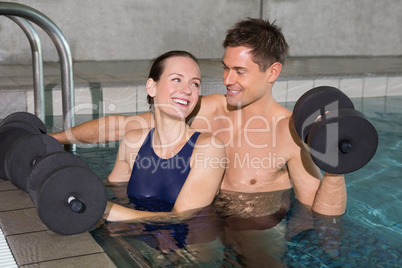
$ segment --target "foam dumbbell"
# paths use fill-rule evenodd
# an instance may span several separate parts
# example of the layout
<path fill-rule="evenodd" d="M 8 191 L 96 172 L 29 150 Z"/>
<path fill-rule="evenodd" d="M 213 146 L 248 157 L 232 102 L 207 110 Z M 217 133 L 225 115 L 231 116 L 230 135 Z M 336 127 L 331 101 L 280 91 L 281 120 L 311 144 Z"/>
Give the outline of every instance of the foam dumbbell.
<path fill-rule="evenodd" d="M 20 189 L 28 192 L 43 223 L 54 232 L 64 235 L 78 234 L 89 230 L 100 220 L 105 210 L 107 201 L 105 188 L 101 180 L 87 165 L 84 161 L 74 154 L 64 151 L 62 146 L 56 139 L 44 134 L 46 129 L 43 123 L 34 115 L 27 113 L 19 113 L 8 116 L 0 125 L 0 161 L 0 165 L 2 173 L 1 177 L 9 180 Z"/>
<path fill-rule="evenodd" d="M 7 152 L 11 145 L 18 139 L 27 135 L 40 134 L 46 133 L 46 128 L 40 119 L 33 115 L 28 113 L 23 112 L 20 112 L 9 115 L 0 123 L 0 179 L 8 179 L 6 173 L 4 163 Z"/>
<path fill-rule="evenodd" d="M 87 231 L 95 225 L 101 218 L 106 208 L 107 200 L 105 187 L 99 177 L 93 172 L 89 168 L 86 163 L 77 156 L 68 152 L 55 152 L 44 157 L 38 160 L 34 167 L 32 168 L 27 180 L 28 182 L 27 186 L 29 194 L 37 209 L 38 214 L 44 224 L 55 232 L 64 235 L 69 235 L 81 233 Z"/>
<path fill-rule="evenodd" d="M 27 177 L 31 168 L 38 159 L 50 153 L 58 151 L 63 151 L 62 145 L 55 139 L 50 136 L 46 135 L 46 127 L 39 118 L 32 114 L 24 112 L 18 112 L 8 116 L 0 123 L 0 177 L 8 180 L 21 190 L 27 192 Z"/>
<path fill-rule="evenodd" d="M 0 124 L 0 128 L 14 122 L 22 122 L 26 124 L 30 125 L 35 128 L 41 133 L 47 133 L 46 128 L 46 127 L 40 119 L 34 115 L 30 113 L 26 112 L 17 112 L 7 116 L 7 117 L 2 120 Z"/>
<path fill-rule="evenodd" d="M 38 160 L 47 155 L 54 152 L 60 152 L 64 151 L 62 145 L 55 139 L 50 136 L 43 134 L 36 134 L 32 135 L 27 135 L 19 138 L 11 145 L 6 154 L 4 163 L 4 167 L 7 179 L 20 189 L 26 192 L 28 191 L 27 186 L 27 179 L 31 168 L 35 165 Z"/>
<path fill-rule="evenodd" d="M 374 155 L 378 146 L 378 135 L 376 129 L 364 114 L 354 109 L 353 102 L 340 90 L 334 87 L 323 86 L 312 89 L 302 95 L 296 103 L 293 111 L 292 118 L 297 134 L 308 146 L 310 150 L 311 156 L 316 165 L 323 170 L 335 174 L 345 174 L 358 170 L 368 163 Z"/>

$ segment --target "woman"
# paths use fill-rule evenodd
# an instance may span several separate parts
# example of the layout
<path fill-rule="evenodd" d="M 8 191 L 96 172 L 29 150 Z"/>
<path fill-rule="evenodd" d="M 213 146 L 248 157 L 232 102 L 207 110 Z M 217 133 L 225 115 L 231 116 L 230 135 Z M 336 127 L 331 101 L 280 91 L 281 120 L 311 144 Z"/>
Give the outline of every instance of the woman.
<path fill-rule="evenodd" d="M 104 219 L 110 221 L 128 221 L 156 216 L 170 215 L 207 206 L 212 202 L 220 186 L 225 167 L 223 161 L 226 156 L 222 142 L 210 134 L 197 132 L 186 124 L 185 119 L 191 113 L 198 101 L 201 78 L 200 70 L 196 58 L 188 52 L 182 51 L 170 51 L 158 57 L 152 65 L 146 85 L 147 92 L 155 127 L 151 129 L 141 129 L 128 132 L 120 145 L 115 165 L 108 179 L 110 183 L 119 182 L 128 182 L 127 193 L 136 208 L 132 209 L 109 202 Z"/>

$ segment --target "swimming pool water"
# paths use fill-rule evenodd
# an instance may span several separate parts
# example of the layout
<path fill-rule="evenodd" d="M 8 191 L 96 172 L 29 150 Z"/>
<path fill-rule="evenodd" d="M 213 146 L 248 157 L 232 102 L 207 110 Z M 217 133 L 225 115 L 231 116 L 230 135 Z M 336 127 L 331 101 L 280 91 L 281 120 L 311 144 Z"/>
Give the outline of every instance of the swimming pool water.
<path fill-rule="evenodd" d="M 287 238 L 281 242 L 275 238 L 270 241 L 263 241 L 257 238 L 251 246 L 257 248 L 253 258 L 260 257 L 265 267 L 273 267 L 277 264 L 284 264 L 288 267 L 402 267 L 402 181 L 402 116 L 401 97 L 353 100 L 357 108 L 368 116 L 377 129 L 379 136 L 379 147 L 373 159 L 363 168 L 346 176 L 348 197 L 346 214 L 339 218 L 322 219 L 304 211 L 291 194 L 290 208 L 283 223 L 285 230 L 278 230 Z M 163 236 L 163 226 L 158 230 L 152 229 L 144 232 L 142 226 L 134 224 L 128 226 L 116 225 L 96 229 L 90 232 L 118 267 L 140 267 L 146 265 L 153 267 L 240 267 L 247 263 L 247 256 L 237 252 L 236 246 L 226 245 L 212 239 L 209 243 L 213 250 L 207 249 L 209 256 L 202 261 L 194 257 L 198 251 L 194 251 L 184 248 L 164 252 L 156 250 L 157 236 Z M 77 152 L 101 178 L 105 179 L 113 166 L 117 150 L 118 142 L 105 145 L 78 146 Z M 203 224 L 213 221 L 219 223 L 220 217 L 202 213 L 188 221 L 198 228 L 198 233 L 210 234 Z M 285 251 L 275 256 L 280 262 L 270 262 L 263 252 L 277 243 L 279 248 L 284 241 Z M 174 233 L 180 237 L 182 231 L 187 234 L 191 231 L 179 229 Z M 110 199 L 114 197 L 110 187 L 108 191 Z M 293 104 L 287 104 L 291 108 Z M 276 228 L 282 228 L 279 224 Z M 257 259 L 253 263 L 259 263 Z"/>

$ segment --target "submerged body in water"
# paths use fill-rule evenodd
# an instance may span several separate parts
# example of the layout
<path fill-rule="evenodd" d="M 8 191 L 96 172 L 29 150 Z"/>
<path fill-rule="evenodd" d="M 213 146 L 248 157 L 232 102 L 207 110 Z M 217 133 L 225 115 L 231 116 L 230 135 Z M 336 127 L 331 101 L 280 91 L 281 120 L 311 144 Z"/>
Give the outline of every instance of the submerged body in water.
<path fill-rule="evenodd" d="M 191 264 L 197 265 L 204 264 L 220 267 L 227 263 L 235 266 L 240 264 L 252 266 L 269 263 L 282 266 L 281 258 L 286 254 L 285 228 L 287 223 L 285 219 L 290 203 L 290 190 L 262 193 L 241 193 L 223 190 L 215 198 L 213 205 L 197 210 L 184 220 L 177 220 L 177 218 L 155 219 L 148 219 L 137 222 L 124 223 L 120 222 L 106 222 L 98 232 L 102 232 L 117 244 L 130 251 L 140 253 L 141 261 L 150 265 L 162 267 L 166 265 L 166 260 L 175 260 L 176 265 Z M 126 184 L 112 187 L 114 201 L 122 205 L 133 208 L 134 206 L 127 197 L 126 190 Z"/>
<path fill-rule="evenodd" d="M 290 190 L 264 193 L 240 193 L 228 191 L 221 191 L 212 205 L 196 211 L 184 220 L 173 218 L 148 219 L 141 222 L 123 223 L 115 223 L 107 222 L 91 232 L 93 236 L 118 267 L 131 267 L 135 266 L 152 267 L 299 267 L 302 263 L 305 267 L 314 266 L 340 266 L 352 263 L 358 266 L 363 263 L 371 263 L 375 258 L 378 263 L 392 264 L 387 267 L 399 267 L 401 253 L 400 249 L 388 243 L 373 231 L 349 218 L 348 213 L 341 217 L 324 217 L 313 215 L 308 208 L 295 199 L 294 192 Z M 133 207 L 126 195 L 126 184 L 121 186 L 107 187 L 110 200 L 129 207 Z"/>
<path fill-rule="evenodd" d="M 223 219 L 223 226 L 220 237 L 227 251 L 232 253 L 233 257 L 244 266 L 251 267 L 263 267 L 267 265 L 271 267 L 280 267 L 284 265 L 281 259 L 286 255 L 286 243 L 285 238 L 286 222 L 285 217 L 290 205 L 290 189 L 272 192 L 250 193 L 242 193 L 225 190 L 221 190 L 214 202 L 214 208 Z"/>

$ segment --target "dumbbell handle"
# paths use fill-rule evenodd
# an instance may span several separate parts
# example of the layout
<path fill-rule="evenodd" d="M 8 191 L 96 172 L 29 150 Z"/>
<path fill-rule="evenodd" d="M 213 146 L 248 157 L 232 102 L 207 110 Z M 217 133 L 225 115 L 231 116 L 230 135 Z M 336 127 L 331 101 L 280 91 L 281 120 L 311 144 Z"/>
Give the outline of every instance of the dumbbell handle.
<path fill-rule="evenodd" d="M 78 199 L 77 197 L 72 195 L 67 198 L 67 201 L 68 205 L 73 212 L 78 213 L 83 213 L 85 210 L 85 204 Z"/>

